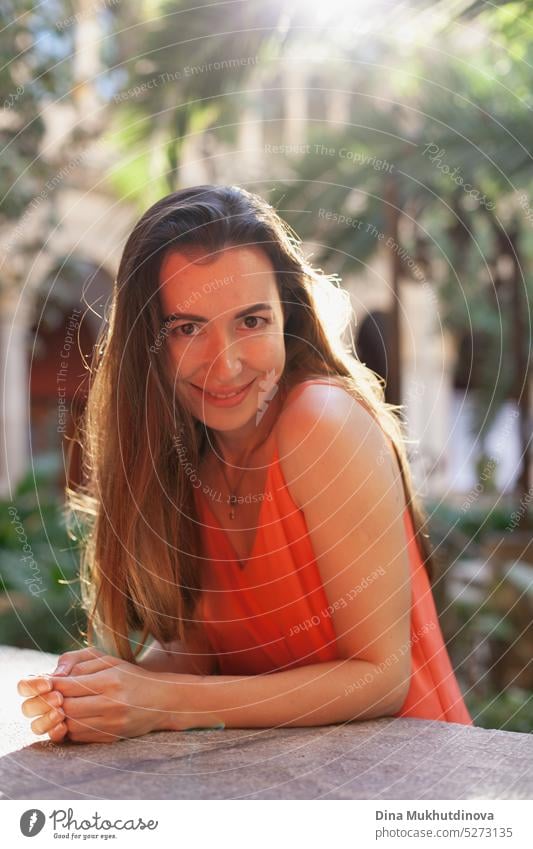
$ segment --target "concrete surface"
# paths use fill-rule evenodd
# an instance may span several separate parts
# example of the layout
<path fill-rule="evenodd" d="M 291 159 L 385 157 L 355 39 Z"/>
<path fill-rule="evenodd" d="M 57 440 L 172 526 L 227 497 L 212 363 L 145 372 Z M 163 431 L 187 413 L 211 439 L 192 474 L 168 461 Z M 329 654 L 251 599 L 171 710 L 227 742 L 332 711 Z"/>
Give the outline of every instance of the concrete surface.
<path fill-rule="evenodd" d="M 0 646 L 0 671 L 7 709 L 1 720 L 0 798 L 9 799 L 473 799 L 531 799 L 533 795 L 533 736 L 424 720 L 392 718 L 313 728 L 204 730 L 184 733 L 158 732 L 108 745 L 68 743 L 54 746 L 46 735 L 38 739 L 29 729 L 30 721 L 19 712 L 22 699 L 16 692 L 16 681 L 28 673 L 49 672 L 55 667 L 55 656 Z"/>

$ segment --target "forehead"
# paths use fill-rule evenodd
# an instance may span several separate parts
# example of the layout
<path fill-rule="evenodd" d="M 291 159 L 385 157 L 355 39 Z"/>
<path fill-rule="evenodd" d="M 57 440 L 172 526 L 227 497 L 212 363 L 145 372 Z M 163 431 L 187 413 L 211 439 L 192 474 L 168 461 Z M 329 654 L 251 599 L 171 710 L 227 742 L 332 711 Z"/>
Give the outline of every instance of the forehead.
<path fill-rule="evenodd" d="M 165 314 L 175 311 L 187 311 L 193 303 L 196 311 L 206 316 L 214 315 L 220 309 L 227 309 L 247 301 L 273 300 L 277 297 L 276 275 L 270 259 L 261 249 L 252 247 L 231 247 L 217 253 L 207 260 L 203 251 L 186 252 L 172 251 L 165 255 L 161 268 L 159 289 L 162 307 Z M 198 309 L 201 303 L 204 311 Z"/>

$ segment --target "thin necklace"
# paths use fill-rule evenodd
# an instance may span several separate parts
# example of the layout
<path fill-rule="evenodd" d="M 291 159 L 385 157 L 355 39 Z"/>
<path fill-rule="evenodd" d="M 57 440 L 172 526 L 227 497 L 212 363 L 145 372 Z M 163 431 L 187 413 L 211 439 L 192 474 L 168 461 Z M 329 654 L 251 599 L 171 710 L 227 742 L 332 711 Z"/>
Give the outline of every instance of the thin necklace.
<path fill-rule="evenodd" d="M 236 485 L 233 489 L 229 483 L 225 469 L 225 464 L 223 460 L 221 462 L 221 468 L 229 493 L 229 505 L 230 503 L 229 517 L 231 520 L 235 520 L 236 513 L 237 495 L 240 484 L 245 474 L 249 469 L 245 467 Z M 250 450 L 246 456 L 246 460 L 250 457 L 252 453 L 260 447 L 266 442 L 273 430 L 273 425 L 264 440 Z"/>

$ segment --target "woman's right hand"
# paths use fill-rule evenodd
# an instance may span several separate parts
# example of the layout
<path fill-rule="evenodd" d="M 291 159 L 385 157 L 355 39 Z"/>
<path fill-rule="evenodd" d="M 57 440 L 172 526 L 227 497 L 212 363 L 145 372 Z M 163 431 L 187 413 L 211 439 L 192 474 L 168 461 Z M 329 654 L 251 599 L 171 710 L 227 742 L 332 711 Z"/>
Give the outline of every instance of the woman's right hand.
<path fill-rule="evenodd" d="M 49 681 L 49 690 L 44 692 L 38 691 L 31 681 L 25 679 L 18 682 L 18 694 L 27 697 L 21 706 L 22 713 L 28 717 L 35 717 L 31 724 L 31 729 L 35 734 L 40 735 L 47 733 L 53 742 L 59 742 L 65 737 L 67 730 L 64 711 L 62 710 L 63 696 L 58 690 L 52 690 L 52 681 Z M 56 668 L 51 674 L 56 675 L 70 675 L 75 669 L 76 675 L 96 671 L 96 666 L 100 667 L 102 662 L 98 660 L 106 653 L 94 648 L 88 647 L 84 649 L 63 653 L 59 658 Z"/>
<path fill-rule="evenodd" d="M 28 681 L 20 681 L 18 687 L 18 694 L 29 697 L 22 703 L 21 710 L 26 717 L 35 717 L 31 723 L 31 730 L 38 735 L 48 733 L 51 739 L 55 741 L 61 740 L 67 730 L 64 721 L 65 716 L 62 709 L 63 697 L 60 692 L 50 689 L 47 693 L 37 689 L 33 683 Z"/>

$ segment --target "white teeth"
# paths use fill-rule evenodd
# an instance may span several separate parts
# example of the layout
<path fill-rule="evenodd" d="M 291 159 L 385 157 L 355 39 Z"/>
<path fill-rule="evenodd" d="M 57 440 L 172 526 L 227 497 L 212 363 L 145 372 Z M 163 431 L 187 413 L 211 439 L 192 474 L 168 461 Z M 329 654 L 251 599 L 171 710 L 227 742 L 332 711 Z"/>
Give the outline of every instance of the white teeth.
<path fill-rule="evenodd" d="M 244 388 L 235 393 L 221 395 L 209 392 L 206 390 L 202 390 L 206 394 L 210 395 L 212 397 L 220 399 L 225 399 L 229 398 L 234 397 L 242 392 Z M 201 387 L 196 387 L 199 388 Z"/>
<path fill-rule="evenodd" d="M 209 395 L 211 397 L 219 399 L 228 399 L 236 396 L 242 393 L 247 386 L 244 387 L 239 391 L 228 394 L 216 394 L 208 391 L 200 387 L 193 384 L 194 386 L 205 394 Z"/>
<path fill-rule="evenodd" d="M 213 393 L 208 392 L 207 394 L 211 395 L 211 396 L 216 398 L 223 399 L 233 397 L 240 393 L 242 390 L 239 391 L 231 394 L 223 395 L 217 395 Z"/>

